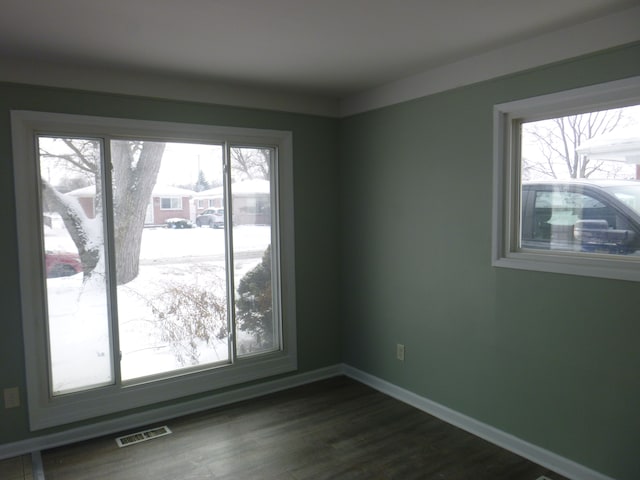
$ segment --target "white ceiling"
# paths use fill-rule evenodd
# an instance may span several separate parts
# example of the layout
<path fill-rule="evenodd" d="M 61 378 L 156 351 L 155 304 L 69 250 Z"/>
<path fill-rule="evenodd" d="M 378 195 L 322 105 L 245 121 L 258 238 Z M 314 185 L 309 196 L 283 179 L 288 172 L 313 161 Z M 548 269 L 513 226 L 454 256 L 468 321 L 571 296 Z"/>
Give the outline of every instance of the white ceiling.
<path fill-rule="evenodd" d="M 0 58 L 113 71 L 233 85 L 341 99 L 408 77 L 512 44 L 587 22 L 640 5 L 639 0 L 232 0 L 2 0 L 0 19 Z"/>

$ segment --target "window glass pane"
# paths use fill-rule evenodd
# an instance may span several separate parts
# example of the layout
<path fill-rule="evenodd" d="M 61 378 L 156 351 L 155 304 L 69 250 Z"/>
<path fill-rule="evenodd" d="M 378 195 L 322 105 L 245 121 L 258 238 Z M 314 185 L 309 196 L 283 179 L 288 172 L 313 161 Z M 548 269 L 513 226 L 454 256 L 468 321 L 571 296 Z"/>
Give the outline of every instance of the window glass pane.
<path fill-rule="evenodd" d="M 233 147 L 231 151 L 231 201 L 232 205 L 234 277 L 237 350 L 238 356 L 247 355 L 269 351 L 280 348 L 279 332 L 274 319 L 274 304 L 272 284 L 273 272 L 272 226 L 271 205 L 272 192 L 271 175 L 273 150 L 264 148 Z"/>
<path fill-rule="evenodd" d="M 113 195 L 116 265 L 118 292 L 118 314 L 122 380 L 126 381 L 151 375 L 167 374 L 221 362 L 228 362 L 230 358 L 227 310 L 225 243 L 224 229 L 215 228 L 197 228 L 203 218 L 196 213 L 196 198 L 207 199 L 207 195 L 222 195 L 222 189 L 214 190 L 222 185 L 222 151 L 220 146 L 136 141 L 112 141 L 113 171 Z"/>
<path fill-rule="evenodd" d="M 160 199 L 160 203 L 161 209 L 170 210 L 182 210 L 182 198 L 178 197 L 165 197 Z"/>
<path fill-rule="evenodd" d="M 42 228 L 46 282 L 50 380 L 50 391 L 55 395 L 88 389 L 113 383 L 114 379 L 112 365 L 108 313 L 108 292 L 105 274 L 105 252 L 104 248 L 101 169 L 102 143 L 96 139 L 53 137 L 38 137 L 39 167 L 41 174 Z"/>
<path fill-rule="evenodd" d="M 640 104 L 623 108 L 600 111 L 523 123 L 521 133 L 521 247 L 605 254 L 628 255 L 640 252 Z"/>

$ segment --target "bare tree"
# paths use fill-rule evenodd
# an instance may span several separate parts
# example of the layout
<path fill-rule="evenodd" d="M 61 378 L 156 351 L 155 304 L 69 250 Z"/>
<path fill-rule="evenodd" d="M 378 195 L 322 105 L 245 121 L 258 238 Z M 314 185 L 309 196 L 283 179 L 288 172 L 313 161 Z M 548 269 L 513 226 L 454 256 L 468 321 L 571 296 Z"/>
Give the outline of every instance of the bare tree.
<path fill-rule="evenodd" d="M 596 172 L 603 172 L 609 176 L 614 176 L 619 169 L 606 162 L 593 160 L 576 152 L 576 148 L 585 141 L 592 138 L 612 131 L 620 125 L 624 117 L 622 109 L 594 112 L 557 118 L 538 122 L 527 123 L 523 124 L 523 137 L 529 136 L 536 146 L 526 150 L 523 146 L 523 178 L 529 178 L 535 176 L 558 178 L 566 177 L 566 173 L 571 178 L 588 178 Z"/>
<path fill-rule="evenodd" d="M 146 208 L 155 185 L 165 147 L 165 143 L 134 141 L 112 141 L 111 146 L 111 160 L 113 183 L 113 214 L 114 218 L 117 284 L 127 283 L 138 276 L 140 248 Z M 95 219 L 88 218 L 77 200 L 61 194 L 48 179 L 42 179 L 43 198 L 47 208 L 59 214 L 78 250 L 83 266 L 85 280 L 89 278 L 98 265 L 102 242 L 96 240 L 94 223 L 103 221 L 101 157 L 99 144 L 93 140 L 58 138 L 66 147 L 60 151 L 53 151 L 40 148 L 40 159 L 50 160 L 52 166 L 91 176 L 96 190 L 94 206 Z"/>
<path fill-rule="evenodd" d="M 100 167 L 100 146 L 98 141 L 92 139 L 60 138 L 56 138 L 54 142 L 47 144 L 49 147 L 45 146 L 40 142 L 40 157 L 48 159 L 47 171 L 42 173 L 43 176 L 48 176 L 46 180 L 50 182 L 51 169 L 60 169 L 74 173 L 94 183 Z M 58 147 L 55 151 L 50 149 L 55 144 L 61 144 L 65 147 L 63 151 Z"/>
<path fill-rule="evenodd" d="M 269 179 L 269 160 L 271 153 L 269 149 L 250 148 L 238 147 L 231 148 L 231 166 L 233 173 L 239 177 L 238 180 Z"/>

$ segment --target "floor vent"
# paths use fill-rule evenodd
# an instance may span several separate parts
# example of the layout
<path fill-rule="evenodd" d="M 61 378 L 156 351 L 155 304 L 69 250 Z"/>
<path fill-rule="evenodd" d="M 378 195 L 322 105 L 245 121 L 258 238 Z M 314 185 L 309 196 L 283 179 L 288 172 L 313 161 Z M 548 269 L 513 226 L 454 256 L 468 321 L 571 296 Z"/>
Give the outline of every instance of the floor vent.
<path fill-rule="evenodd" d="M 116 438 L 116 442 L 120 448 L 128 446 L 142 442 L 172 433 L 170 429 L 166 426 L 164 426 L 155 428 L 131 434 Z"/>

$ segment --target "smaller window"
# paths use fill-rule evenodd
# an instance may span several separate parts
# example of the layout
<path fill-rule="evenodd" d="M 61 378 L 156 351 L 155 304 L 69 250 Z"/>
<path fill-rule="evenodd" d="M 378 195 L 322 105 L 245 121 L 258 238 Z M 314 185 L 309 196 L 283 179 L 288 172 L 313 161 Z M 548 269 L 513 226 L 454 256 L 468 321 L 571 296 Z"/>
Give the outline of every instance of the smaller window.
<path fill-rule="evenodd" d="M 640 281 L 640 77 L 494 106 L 494 213 L 493 262 L 496 266 Z"/>
<path fill-rule="evenodd" d="M 164 197 L 160 199 L 161 201 L 161 210 L 182 210 L 182 197 Z"/>

